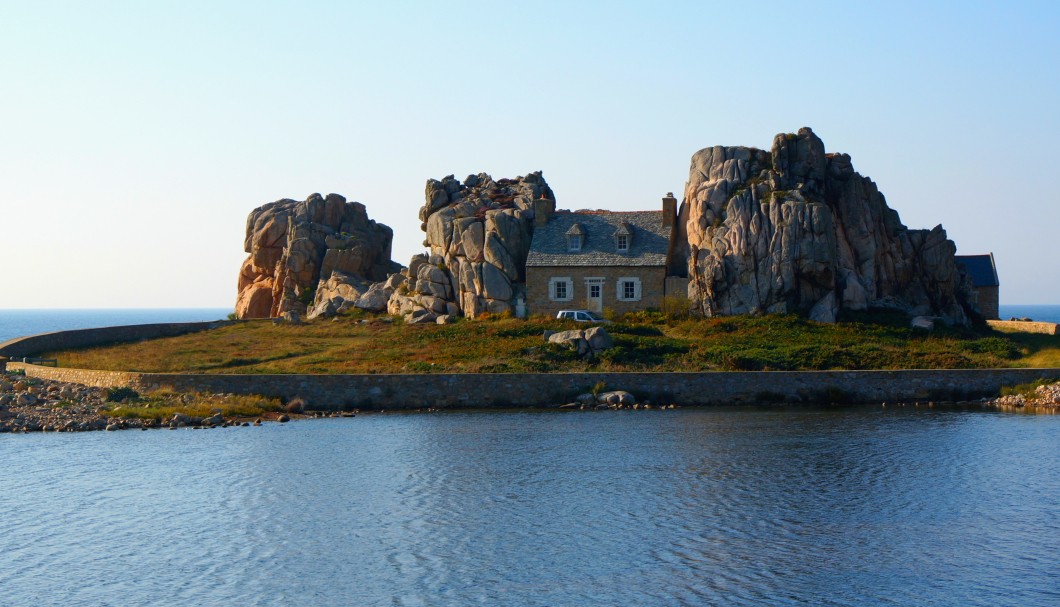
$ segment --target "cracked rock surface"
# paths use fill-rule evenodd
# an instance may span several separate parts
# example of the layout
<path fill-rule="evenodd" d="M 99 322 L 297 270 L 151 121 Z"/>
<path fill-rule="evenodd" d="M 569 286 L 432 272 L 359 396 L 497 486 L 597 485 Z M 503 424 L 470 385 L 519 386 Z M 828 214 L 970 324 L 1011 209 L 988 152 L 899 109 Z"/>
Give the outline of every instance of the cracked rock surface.
<path fill-rule="evenodd" d="M 826 153 L 823 142 L 807 127 L 794 134 L 777 134 L 769 151 L 754 148 L 715 146 L 693 154 L 679 224 L 683 232 L 678 249 L 687 256 L 690 281 L 689 296 L 695 308 L 708 316 L 754 313 L 803 313 L 816 320 L 834 322 L 840 309 L 859 310 L 875 307 L 898 308 L 915 316 L 936 316 L 955 324 L 968 324 L 972 303 L 970 284 L 955 263 L 956 248 L 940 225 L 930 230 L 912 230 L 903 225 L 872 180 L 855 172 L 849 155 Z"/>

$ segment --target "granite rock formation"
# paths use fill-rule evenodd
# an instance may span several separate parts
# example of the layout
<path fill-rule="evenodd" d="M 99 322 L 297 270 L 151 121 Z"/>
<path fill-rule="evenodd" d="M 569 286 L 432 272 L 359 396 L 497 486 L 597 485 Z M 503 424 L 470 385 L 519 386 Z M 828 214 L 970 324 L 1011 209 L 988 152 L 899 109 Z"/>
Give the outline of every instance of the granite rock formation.
<path fill-rule="evenodd" d="M 546 342 L 559 345 L 574 351 L 580 356 L 585 356 L 591 358 L 598 356 L 603 352 L 615 346 L 613 340 L 604 327 L 592 327 L 584 330 L 579 329 L 556 332 L 546 331 L 545 336 Z"/>
<path fill-rule="evenodd" d="M 913 315 L 938 316 L 951 323 L 968 324 L 970 310 L 970 285 L 953 260 L 956 248 L 940 225 L 930 230 L 908 230 L 871 180 L 854 171 L 849 155 L 826 153 L 823 142 L 807 127 L 794 134 L 777 134 L 770 151 L 747 147 L 711 147 L 694 153 L 680 217 L 690 278 L 689 295 L 694 307 L 707 316 L 753 313 L 804 313 L 819 321 L 834 322 L 840 309 L 861 310 L 873 307 L 897 308 Z"/>
<path fill-rule="evenodd" d="M 304 201 L 284 199 L 258 207 L 248 216 L 244 248 L 250 254 L 240 269 L 236 313 L 239 318 L 262 318 L 279 317 L 288 312 L 303 315 L 309 311 L 311 316 L 337 311 L 345 305 L 353 305 L 371 291 L 372 284 L 383 280 L 400 269 L 399 265 L 391 261 L 392 229 L 369 219 L 363 203 L 350 202 L 338 194 L 313 194 Z"/>
<path fill-rule="evenodd" d="M 426 185 L 425 203 L 419 212 L 421 228 L 426 234 L 424 245 L 430 253 L 413 257 L 388 304 L 388 311 L 393 314 L 407 315 L 417 310 L 426 310 L 432 315 L 462 315 L 473 318 L 485 312 L 498 314 L 515 311 L 516 302 L 524 296 L 525 266 L 533 229 L 533 202 L 543 198 L 552 201 L 556 198 L 539 171 L 520 178 L 494 180 L 487 174 L 470 175 L 462 183 L 451 175 L 439 180 L 429 179 Z"/>

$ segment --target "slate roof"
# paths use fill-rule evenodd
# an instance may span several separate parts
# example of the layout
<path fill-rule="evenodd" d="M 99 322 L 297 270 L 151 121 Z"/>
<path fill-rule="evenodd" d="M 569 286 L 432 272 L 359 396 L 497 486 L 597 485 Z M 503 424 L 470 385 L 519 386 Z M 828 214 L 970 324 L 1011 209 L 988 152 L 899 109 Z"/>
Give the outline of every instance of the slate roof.
<path fill-rule="evenodd" d="M 963 265 L 965 270 L 971 278 L 975 287 L 998 287 L 999 283 L 994 260 L 992 253 L 981 255 L 958 255 L 954 257 L 958 264 Z"/>
<path fill-rule="evenodd" d="M 666 266 L 671 228 L 663 226 L 663 211 L 613 212 L 602 211 L 588 212 L 560 212 L 553 213 L 545 226 L 536 226 L 526 263 L 528 267 L 537 266 Z M 566 233 L 576 224 L 580 224 L 585 235 L 581 252 L 568 252 Z M 616 251 L 615 235 L 621 228 L 623 223 L 627 223 L 632 236 L 629 251 Z"/>

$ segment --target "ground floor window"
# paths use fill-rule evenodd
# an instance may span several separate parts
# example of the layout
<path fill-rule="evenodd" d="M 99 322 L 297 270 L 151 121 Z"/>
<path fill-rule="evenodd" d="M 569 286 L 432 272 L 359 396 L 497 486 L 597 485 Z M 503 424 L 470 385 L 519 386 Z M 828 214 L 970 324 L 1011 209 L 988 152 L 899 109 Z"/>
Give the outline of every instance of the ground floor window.
<path fill-rule="evenodd" d="M 573 299 L 573 280 L 568 277 L 554 277 L 549 279 L 549 296 L 552 301 L 569 301 Z"/>
<path fill-rule="evenodd" d="M 620 277 L 617 282 L 617 291 L 616 296 L 619 301 L 638 301 L 642 298 L 641 289 L 641 280 L 637 277 Z"/>

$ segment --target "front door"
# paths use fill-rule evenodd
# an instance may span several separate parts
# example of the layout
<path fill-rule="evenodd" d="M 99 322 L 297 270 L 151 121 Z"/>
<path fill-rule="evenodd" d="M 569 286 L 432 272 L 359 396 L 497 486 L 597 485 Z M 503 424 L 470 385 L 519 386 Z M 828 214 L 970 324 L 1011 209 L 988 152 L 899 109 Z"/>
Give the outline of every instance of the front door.
<path fill-rule="evenodd" d="M 586 291 L 587 295 L 586 306 L 590 311 L 601 313 L 603 309 L 602 295 L 603 291 L 603 278 L 591 278 L 586 280 Z"/>

